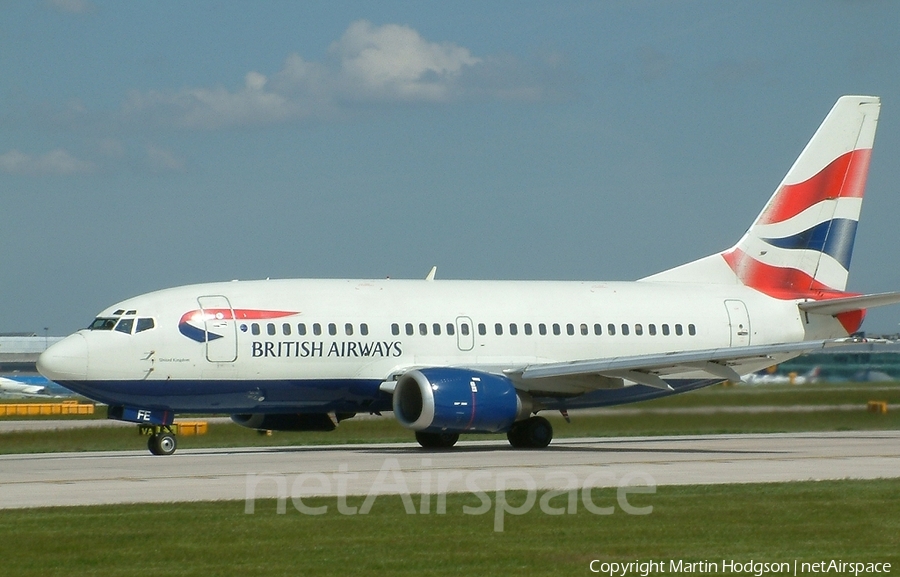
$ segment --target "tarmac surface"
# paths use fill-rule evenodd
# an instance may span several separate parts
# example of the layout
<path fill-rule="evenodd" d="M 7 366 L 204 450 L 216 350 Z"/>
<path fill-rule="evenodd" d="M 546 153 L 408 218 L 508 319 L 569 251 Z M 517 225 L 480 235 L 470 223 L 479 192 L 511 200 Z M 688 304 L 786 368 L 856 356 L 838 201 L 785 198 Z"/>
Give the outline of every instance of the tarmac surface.
<path fill-rule="evenodd" d="M 258 498 L 285 497 L 287 502 L 302 503 L 299 498 L 314 495 L 416 494 L 482 491 L 489 494 L 502 489 L 579 489 L 592 486 L 678 485 L 846 479 L 900 478 L 900 431 L 847 432 L 559 439 L 543 450 L 515 450 L 500 441 L 464 441 L 449 451 L 427 451 L 412 443 L 395 444 L 180 450 L 170 457 L 155 457 L 144 451 L 0 455 L 0 508 L 222 500 L 244 500 L 247 507 Z"/>
<path fill-rule="evenodd" d="M 573 418 L 582 415 L 608 416 L 665 415 L 751 414 L 756 413 L 807 413 L 833 411 L 866 411 L 866 404 L 854 404 L 804 405 L 771 405 L 724 406 L 657 408 L 630 408 L 622 407 L 608 408 L 576 409 L 569 412 Z M 48 419 L 22 419 L 0 420 L 0 434 L 14 432 L 57 431 L 88 428 L 117 427 L 135 427 L 136 423 L 107 419 Z M 231 422 L 230 417 L 198 417 L 186 420 L 221 424 Z M 365 414 L 359 414 L 353 417 L 354 420 L 383 419 L 384 417 Z"/>

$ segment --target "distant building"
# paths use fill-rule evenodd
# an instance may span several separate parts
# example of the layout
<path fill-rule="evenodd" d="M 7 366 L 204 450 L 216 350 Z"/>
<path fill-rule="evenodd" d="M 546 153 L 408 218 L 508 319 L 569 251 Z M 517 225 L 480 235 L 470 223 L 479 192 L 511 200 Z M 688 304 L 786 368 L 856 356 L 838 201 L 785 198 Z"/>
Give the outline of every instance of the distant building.
<path fill-rule="evenodd" d="M 21 372 L 26 373 L 36 373 L 35 364 L 39 355 L 49 346 L 61 340 L 64 337 L 57 337 L 39 336 L 34 333 L 0 333 L 0 372 L 5 373 Z"/>
<path fill-rule="evenodd" d="M 900 342 L 888 343 L 863 343 L 826 349 L 798 357 L 778 365 L 773 374 L 786 375 L 793 373 L 803 376 L 818 367 L 819 371 L 818 379 L 824 381 L 881 381 L 900 380 Z"/>

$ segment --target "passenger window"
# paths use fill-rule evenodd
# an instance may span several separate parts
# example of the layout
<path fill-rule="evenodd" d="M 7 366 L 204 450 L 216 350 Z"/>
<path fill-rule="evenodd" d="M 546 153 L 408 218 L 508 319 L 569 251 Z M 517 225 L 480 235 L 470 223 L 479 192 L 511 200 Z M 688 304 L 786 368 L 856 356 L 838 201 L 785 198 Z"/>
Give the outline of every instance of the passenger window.
<path fill-rule="evenodd" d="M 154 319 L 150 318 L 139 318 L 137 324 L 135 332 L 139 333 L 144 331 L 154 329 L 155 325 Z"/>
<path fill-rule="evenodd" d="M 570 323 L 569 322 L 566 326 L 567 334 L 572 337 L 575 333 L 574 325 Z"/>
<path fill-rule="evenodd" d="M 463 323 L 460 327 L 460 331 L 463 336 L 468 336 L 470 333 L 469 325 L 467 323 Z"/>
<path fill-rule="evenodd" d="M 447 334 L 451 336 L 455 335 L 455 328 L 453 324 L 454 323 L 447 323 L 446 326 L 446 330 Z"/>
<path fill-rule="evenodd" d="M 307 335 L 307 329 L 305 323 L 299 323 L 297 327 L 297 331 L 298 335 L 303 336 Z"/>
<path fill-rule="evenodd" d="M 291 325 L 288 323 L 284 323 L 282 327 L 283 333 L 286 337 L 291 335 Z"/>
<path fill-rule="evenodd" d="M 276 328 L 274 324 L 275 323 L 268 323 L 266 329 L 267 327 L 267 334 L 273 337 L 276 333 Z"/>
<path fill-rule="evenodd" d="M 335 323 L 329 323 L 328 325 L 328 329 L 329 335 L 334 336 L 337 334 L 337 330 L 336 325 Z"/>
<path fill-rule="evenodd" d="M 260 325 L 257 323 L 252 323 L 251 326 L 251 333 L 256 336 L 260 335 L 261 331 L 260 330 Z"/>
<path fill-rule="evenodd" d="M 369 332 L 368 329 L 367 323 L 361 323 L 360 326 L 360 334 L 364 336 L 367 336 Z"/>
<path fill-rule="evenodd" d="M 581 334 L 585 336 L 588 335 L 588 328 L 587 324 L 583 323 L 580 326 L 580 330 Z"/>
<path fill-rule="evenodd" d="M 533 333 L 532 329 L 532 325 L 529 323 L 525 323 L 524 326 L 524 333 L 529 336 Z"/>
<path fill-rule="evenodd" d="M 121 319 L 115 327 L 115 331 L 120 332 L 127 334 L 130 334 L 132 330 L 134 322 L 134 319 L 128 318 L 130 319 Z"/>
<path fill-rule="evenodd" d="M 678 337 L 679 336 L 683 335 L 683 328 L 681 324 L 676 324 L 675 327 L 675 333 Z"/>
<path fill-rule="evenodd" d="M 486 335 L 486 327 L 484 323 L 479 323 L 478 326 L 478 331 L 479 335 L 483 336 Z"/>
<path fill-rule="evenodd" d="M 614 324 L 613 323 L 609 323 L 607 329 L 607 333 L 613 337 L 616 333 L 616 328 Z"/>
<path fill-rule="evenodd" d="M 518 329 L 516 324 L 514 323 L 510 323 L 509 328 L 509 333 L 514 336 L 518 334 Z"/>
<path fill-rule="evenodd" d="M 434 330 L 432 331 L 434 335 L 439 336 L 441 335 L 441 325 L 438 323 L 434 323 L 432 329 Z"/>
<path fill-rule="evenodd" d="M 503 334 L 503 327 L 501 323 L 496 323 L 495 326 L 495 334 L 499 336 Z"/>
<path fill-rule="evenodd" d="M 313 334 L 319 337 L 322 333 L 322 329 L 320 324 L 318 323 L 314 323 L 312 329 L 313 327 Z"/>
<path fill-rule="evenodd" d="M 649 335 L 654 336 L 657 334 L 657 330 L 656 325 L 652 323 L 648 325 L 648 329 Z"/>
<path fill-rule="evenodd" d="M 539 330 L 539 334 L 543 336 L 547 334 L 547 328 L 545 324 L 541 322 L 538 326 Z"/>
<path fill-rule="evenodd" d="M 557 323 L 553 323 L 552 328 L 553 334 L 557 336 L 561 334 L 561 332 L 560 325 Z"/>
<path fill-rule="evenodd" d="M 410 336 L 414 334 L 414 328 L 412 323 L 406 323 L 405 326 L 405 331 L 408 336 Z"/>
<path fill-rule="evenodd" d="M 602 335 L 602 325 L 599 323 L 595 323 L 594 326 L 594 334 L 598 336 Z"/>
<path fill-rule="evenodd" d="M 400 334 L 400 328 L 398 324 L 396 323 L 392 323 L 391 328 L 392 335 L 397 336 Z"/>
<path fill-rule="evenodd" d="M 621 326 L 621 333 L 624 337 L 625 336 L 629 335 L 629 325 L 623 323 Z"/>
<path fill-rule="evenodd" d="M 352 323 L 346 323 L 345 326 L 345 334 L 348 336 L 352 336 L 354 331 Z"/>
<path fill-rule="evenodd" d="M 670 328 L 668 324 L 663 324 L 662 327 L 662 333 L 664 336 L 668 336 L 670 333 Z"/>
<path fill-rule="evenodd" d="M 428 334 L 427 327 L 426 323 L 420 323 L 418 329 L 419 327 L 419 334 L 423 336 L 427 335 Z"/>
<path fill-rule="evenodd" d="M 642 324 L 636 324 L 635 327 L 635 334 L 639 336 L 643 335 L 643 328 Z"/>
<path fill-rule="evenodd" d="M 694 324 L 689 324 L 688 327 L 688 334 L 692 336 L 696 336 L 696 328 Z"/>

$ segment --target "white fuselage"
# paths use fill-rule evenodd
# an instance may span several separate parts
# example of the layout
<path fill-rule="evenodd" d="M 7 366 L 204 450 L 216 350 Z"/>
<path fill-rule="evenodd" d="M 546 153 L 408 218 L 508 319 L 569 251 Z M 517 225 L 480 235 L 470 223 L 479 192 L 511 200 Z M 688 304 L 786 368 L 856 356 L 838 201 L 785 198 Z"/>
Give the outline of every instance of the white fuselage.
<path fill-rule="evenodd" d="M 130 334 L 119 330 L 83 330 L 70 337 L 88 361 L 74 361 L 68 375 L 57 375 L 56 381 L 104 402 L 153 404 L 155 393 L 169 397 L 162 405 L 173 410 L 301 410 L 328 406 L 347 392 L 365 407 L 383 408 L 377 385 L 412 367 L 465 367 L 500 373 L 534 364 L 779 343 L 847 336 L 839 322 L 830 317 L 815 316 L 811 325 L 793 301 L 778 300 L 740 285 L 694 285 L 682 283 L 405 280 L 271 280 L 193 285 L 154 292 L 118 303 L 100 314 L 99 319 L 135 318 Z M 535 396 L 573 397 L 600 387 L 577 379 L 537 380 L 515 385 Z M 769 359 L 735 367 L 743 375 L 784 359 Z M 136 332 L 137 319 L 152 319 L 150 329 Z M 222 383 L 223 397 L 215 400 L 215 383 Z M 186 403 L 178 406 L 179 390 Z M 701 377 L 685 372 L 684 379 Z M 130 392 L 119 399 L 118 389 Z M 195 396 L 207 397 L 206 405 Z"/>

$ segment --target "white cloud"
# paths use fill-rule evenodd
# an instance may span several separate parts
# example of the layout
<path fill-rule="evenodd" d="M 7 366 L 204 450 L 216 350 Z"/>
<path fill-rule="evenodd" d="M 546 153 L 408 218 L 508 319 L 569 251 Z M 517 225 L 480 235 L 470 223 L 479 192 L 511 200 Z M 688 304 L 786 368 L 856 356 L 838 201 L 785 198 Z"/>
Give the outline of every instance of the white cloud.
<path fill-rule="evenodd" d="M 185 170 L 185 162 L 170 151 L 153 145 L 147 145 L 147 162 L 152 169 L 162 172 L 181 172 Z"/>
<path fill-rule="evenodd" d="M 98 153 L 103 156 L 116 159 L 123 158 L 126 153 L 126 148 L 124 143 L 120 139 L 109 137 L 100 139 L 96 144 L 96 148 Z"/>
<path fill-rule="evenodd" d="M 439 44 L 427 42 L 414 29 L 394 24 L 377 27 L 366 21 L 358 21 L 351 24 L 340 40 L 331 45 L 329 52 L 340 60 L 339 78 L 346 97 L 392 99 L 415 101 L 445 101 L 453 95 L 453 86 L 465 67 L 470 67 L 480 63 L 481 59 L 473 56 L 467 49 L 448 43 Z"/>
<path fill-rule="evenodd" d="M 270 77 L 256 71 L 246 73 L 242 87 L 232 90 L 222 87 L 191 87 L 176 91 L 132 92 L 123 106 L 125 116 L 140 115 L 192 128 L 212 129 L 227 126 L 252 126 L 300 120 L 314 116 L 320 118 L 336 114 L 353 103 L 424 103 L 441 104 L 468 98 L 488 98 L 513 99 L 525 94 L 531 100 L 542 93 L 540 86 L 533 86 L 535 75 L 504 74 L 498 65 L 502 60 L 493 59 L 489 67 L 491 74 L 477 71 L 486 61 L 457 44 L 429 42 L 411 27 L 393 24 L 378 26 L 362 20 L 351 24 L 341 37 L 330 45 L 326 62 L 309 62 L 298 54 L 290 54 L 279 71 Z"/>
<path fill-rule="evenodd" d="M 222 87 L 210 88 L 188 88 L 176 93 L 153 91 L 146 93 L 135 92 L 130 95 L 124 107 L 125 114 L 146 113 L 177 117 L 179 124 L 190 127 L 215 128 L 225 125 L 244 125 L 269 124 L 300 116 L 297 103 L 280 94 L 265 89 L 266 77 L 258 72 L 251 72 L 246 75 L 244 88 L 232 92 Z"/>
<path fill-rule="evenodd" d="M 0 170 L 12 174 L 53 174 L 66 175 L 91 172 L 96 168 L 93 163 L 77 159 L 64 149 L 56 149 L 40 156 L 26 154 L 14 149 L 0 156 Z"/>
<path fill-rule="evenodd" d="M 50 5 L 61 11 L 71 13 L 85 13 L 93 9 L 93 5 L 86 0 L 49 0 Z"/>

